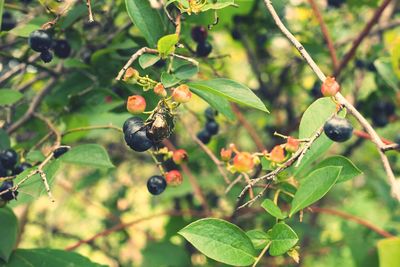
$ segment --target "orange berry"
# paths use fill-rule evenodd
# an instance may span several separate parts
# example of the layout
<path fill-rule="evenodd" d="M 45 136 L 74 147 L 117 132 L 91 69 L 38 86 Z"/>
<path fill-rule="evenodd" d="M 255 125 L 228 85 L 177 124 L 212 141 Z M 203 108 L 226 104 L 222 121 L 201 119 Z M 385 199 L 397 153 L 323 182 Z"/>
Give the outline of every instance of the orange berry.
<path fill-rule="evenodd" d="M 167 90 L 166 92 L 165 88 L 162 83 L 157 83 L 155 87 L 154 88 L 154 93 L 162 97 L 166 97 L 167 95 Z"/>
<path fill-rule="evenodd" d="M 229 149 L 222 148 L 220 152 L 220 154 L 222 161 L 229 161 L 231 159 L 232 155 L 232 151 L 233 150 Z"/>
<path fill-rule="evenodd" d="M 285 148 L 287 152 L 293 153 L 297 151 L 299 147 L 300 143 L 298 140 L 294 138 L 289 136 L 287 140 L 287 143 L 285 144 Z"/>
<path fill-rule="evenodd" d="M 127 109 L 130 113 L 134 114 L 138 114 L 143 113 L 146 107 L 146 102 L 144 98 L 142 96 L 138 95 L 134 95 L 129 97 L 128 98 L 127 105 Z"/>
<path fill-rule="evenodd" d="M 336 93 L 338 93 L 340 89 L 340 86 L 336 81 L 334 77 L 327 77 L 323 83 L 321 89 L 323 96 L 327 97 L 336 95 Z"/>
<path fill-rule="evenodd" d="M 283 147 L 279 145 L 278 145 L 274 147 L 270 153 L 270 157 L 271 161 L 278 163 L 280 163 L 284 161 L 285 159 L 285 153 Z"/>
<path fill-rule="evenodd" d="M 172 94 L 173 100 L 179 103 L 184 103 L 188 102 L 191 98 L 192 97 L 192 93 L 190 92 L 189 88 L 190 87 L 185 84 L 182 84 L 174 89 Z"/>
<path fill-rule="evenodd" d="M 183 149 L 179 149 L 175 151 L 174 150 L 172 158 L 175 164 L 180 164 L 184 161 L 186 161 L 188 160 L 188 156 L 187 152 Z"/>
<path fill-rule="evenodd" d="M 233 162 L 234 167 L 236 171 L 241 172 L 248 172 L 252 170 L 255 164 L 254 163 L 253 157 L 250 153 L 246 152 L 240 152 L 234 157 Z"/>
<path fill-rule="evenodd" d="M 165 174 L 165 178 L 168 185 L 177 186 L 181 184 L 183 180 L 183 178 L 181 174 L 178 170 L 171 170 Z"/>

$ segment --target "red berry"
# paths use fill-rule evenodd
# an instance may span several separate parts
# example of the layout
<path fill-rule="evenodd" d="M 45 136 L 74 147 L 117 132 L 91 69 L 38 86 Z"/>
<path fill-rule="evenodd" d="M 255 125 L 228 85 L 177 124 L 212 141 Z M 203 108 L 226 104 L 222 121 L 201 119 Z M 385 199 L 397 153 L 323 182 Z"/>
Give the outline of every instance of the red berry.
<path fill-rule="evenodd" d="M 138 114 L 143 113 L 146 107 L 146 102 L 144 98 L 142 96 L 138 95 L 134 95 L 129 97 L 128 98 L 127 105 L 127 109 L 130 113 L 134 114 Z"/>
<path fill-rule="evenodd" d="M 321 87 L 321 91 L 323 95 L 323 96 L 328 97 L 336 95 L 336 93 L 338 93 L 340 89 L 340 86 L 336 81 L 334 77 L 327 77 Z"/>
<path fill-rule="evenodd" d="M 173 100 L 179 103 L 185 103 L 191 100 L 192 94 L 189 89 L 189 86 L 185 85 L 187 84 L 183 84 L 175 88 L 172 94 Z"/>
<path fill-rule="evenodd" d="M 162 83 L 157 83 L 157 85 L 155 86 L 153 90 L 154 90 L 154 93 L 162 97 L 166 97 L 167 95 L 167 90 L 166 92 L 165 88 Z"/>
<path fill-rule="evenodd" d="M 140 76 L 139 72 L 135 69 L 131 67 L 129 67 L 126 71 L 123 78 L 124 81 L 136 81 L 139 77 Z"/>
<path fill-rule="evenodd" d="M 165 174 L 165 178 L 168 185 L 177 186 L 181 184 L 183 179 L 181 173 L 177 170 L 171 170 Z"/>
<path fill-rule="evenodd" d="M 271 161 L 272 161 L 276 163 L 280 163 L 284 161 L 285 159 L 285 153 L 283 147 L 279 145 L 278 145 L 274 147 L 270 153 L 270 157 Z"/>
<path fill-rule="evenodd" d="M 296 139 L 292 137 L 289 136 L 287 140 L 287 143 L 285 144 L 285 148 L 287 152 L 293 153 L 297 151 L 299 147 L 300 142 Z"/>
<path fill-rule="evenodd" d="M 224 161 L 229 161 L 231 159 L 232 155 L 232 151 L 233 150 L 229 149 L 222 148 L 220 152 L 221 159 Z"/>
<path fill-rule="evenodd" d="M 253 158 L 253 157 L 250 153 L 246 152 L 241 152 L 236 155 L 233 160 L 233 164 L 236 171 L 241 172 L 248 172 L 252 170 L 255 164 Z"/>
<path fill-rule="evenodd" d="M 174 150 L 172 158 L 175 164 L 181 164 L 183 162 L 188 160 L 188 156 L 187 152 L 183 149 L 179 149 L 175 151 Z"/>

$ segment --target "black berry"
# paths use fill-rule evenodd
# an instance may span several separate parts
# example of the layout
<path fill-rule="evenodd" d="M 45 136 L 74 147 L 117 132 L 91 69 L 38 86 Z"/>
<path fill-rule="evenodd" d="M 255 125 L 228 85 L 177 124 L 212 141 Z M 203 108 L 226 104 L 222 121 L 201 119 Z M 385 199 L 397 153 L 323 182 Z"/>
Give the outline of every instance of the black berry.
<path fill-rule="evenodd" d="M 215 117 L 218 113 L 217 111 L 210 107 L 208 107 L 204 112 L 204 114 L 207 120 L 209 121 L 213 121 L 215 118 Z"/>
<path fill-rule="evenodd" d="M 196 51 L 196 55 L 199 57 L 206 57 L 211 53 L 212 49 L 212 45 L 208 42 L 203 42 L 205 43 L 199 43 L 197 46 Z"/>
<path fill-rule="evenodd" d="M 17 175 L 21 173 L 27 169 L 28 169 L 32 167 L 32 165 L 26 162 L 22 163 L 21 164 L 16 166 L 13 171 L 13 175 Z"/>
<path fill-rule="evenodd" d="M 239 40 L 241 39 L 241 35 L 240 31 L 236 28 L 233 28 L 232 32 L 231 30 L 231 35 L 234 40 Z"/>
<path fill-rule="evenodd" d="M 7 169 L 3 166 L 1 162 L 0 163 L 0 177 L 4 177 L 7 176 Z"/>
<path fill-rule="evenodd" d="M 11 13 L 6 11 L 7 12 L 4 12 L 2 16 L 2 20 L 1 27 L 0 26 L 1 31 L 8 31 L 12 29 L 16 26 L 16 22 L 12 14 Z"/>
<path fill-rule="evenodd" d="M 142 119 L 138 117 L 132 117 L 125 121 L 125 122 L 123 126 L 124 138 L 128 146 L 132 149 L 139 152 L 143 152 L 147 150 L 153 146 L 153 142 L 148 138 L 146 132 L 146 128 Z"/>
<path fill-rule="evenodd" d="M 206 40 L 208 33 L 206 28 L 202 26 L 197 26 L 192 28 L 191 35 L 193 40 L 198 43 L 204 43 Z"/>
<path fill-rule="evenodd" d="M 41 52 L 48 50 L 51 46 L 52 45 L 52 41 L 51 37 L 46 31 L 42 30 L 35 30 L 37 31 L 33 31 L 29 36 L 28 41 L 29 45 L 34 51 Z"/>
<path fill-rule="evenodd" d="M 19 192 L 10 190 L 13 187 L 13 182 L 11 181 L 5 181 L 0 187 L 0 193 L 5 191 L 7 192 L 0 195 L 0 198 L 5 201 L 10 201 L 13 199 L 15 199 Z M 8 192 L 7 190 L 9 190 Z"/>
<path fill-rule="evenodd" d="M 161 59 L 157 61 L 154 65 L 156 68 L 161 68 L 165 66 L 166 64 L 166 60 Z"/>
<path fill-rule="evenodd" d="M 332 140 L 336 142 L 344 142 L 351 138 L 353 130 L 353 128 L 349 121 L 346 119 L 338 117 L 333 117 L 333 118 L 329 120 L 325 123 L 324 128 L 323 128 L 326 135 Z"/>
<path fill-rule="evenodd" d="M 372 118 L 372 120 L 375 126 L 378 127 L 382 127 L 386 126 L 389 122 L 387 115 L 383 113 L 379 112 L 375 113 L 373 113 Z"/>
<path fill-rule="evenodd" d="M 165 189 L 167 185 L 167 183 L 164 177 L 163 176 L 155 175 L 148 179 L 147 184 L 148 191 L 153 195 L 158 195 L 162 193 Z"/>
<path fill-rule="evenodd" d="M 216 135 L 217 134 L 219 130 L 219 126 L 217 122 L 213 121 L 208 121 L 205 126 L 205 128 L 209 134 L 214 135 Z"/>
<path fill-rule="evenodd" d="M 211 137 L 210 133 L 206 130 L 204 130 L 200 131 L 197 135 L 197 137 L 202 143 L 207 144 L 210 142 Z"/>
<path fill-rule="evenodd" d="M 7 149 L 0 153 L 0 159 L 1 163 L 5 169 L 12 170 L 17 162 L 18 158 L 18 157 L 17 153 L 13 150 L 11 149 Z"/>
<path fill-rule="evenodd" d="M 52 53 L 48 50 L 45 50 L 41 52 L 40 55 L 41 60 L 45 63 L 48 63 L 52 61 L 53 57 Z"/>
<path fill-rule="evenodd" d="M 71 48 L 69 43 L 65 40 L 56 40 L 53 46 L 54 52 L 56 56 L 63 59 L 68 57 L 69 56 L 71 52 Z"/>
<path fill-rule="evenodd" d="M 328 1 L 328 6 L 338 8 L 343 4 L 345 3 L 345 0 L 328 0 L 327 3 Z"/>
<path fill-rule="evenodd" d="M 53 151 L 53 154 L 54 158 L 58 158 L 64 154 L 69 151 L 70 148 L 65 146 L 60 146 L 62 147 L 59 147 Z"/>

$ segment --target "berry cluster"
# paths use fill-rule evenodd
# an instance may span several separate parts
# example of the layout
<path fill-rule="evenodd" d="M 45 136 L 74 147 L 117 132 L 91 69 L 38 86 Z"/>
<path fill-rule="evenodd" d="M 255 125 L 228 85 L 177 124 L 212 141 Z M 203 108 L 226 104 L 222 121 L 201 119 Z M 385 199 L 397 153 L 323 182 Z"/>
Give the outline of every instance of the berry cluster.
<path fill-rule="evenodd" d="M 53 40 L 49 33 L 43 30 L 35 30 L 29 35 L 28 42 L 31 49 L 35 51 L 40 53 L 40 58 L 44 63 L 48 63 L 52 61 L 54 55 L 50 51 L 50 49 L 53 49 L 55 55 L 58 57 L 63 59 L 68 57 L 71 52 L 71 48 L 69 44 L 66 40 Z"/>
<path fill-rule="evenodd" d="M 207 40 L 208 33 L 206 28 L 202 26 L 196 26 L 192 28 L 192 30 L 191 35 L 193 40 L 197 43 L 196 51 L 196 55 L 199 57 L 206 57 L 210 54 L 212 50 L 212 46 Z"/>
<path fill-rule="evenodd" d="M 8 149 L 0 152 L 0 177 L 15 176 L 32 167 L 32 165 L 26 162 L 21 162 L 23 163 L 18 164 L 18 156 L 16 152 L 12 149 Z M 19 192 L 11 190 L 13 188 L 14 184 L 12 180 L 9 180 L 2 183 L 0 187 L 0 193 L 7 191 L 7 192 L 0 195 L 1 204 L 5 204 L 5 202 L 15 199 Z"/>
<path fill-rule="evenodd" d="M 197 137 L 202 143 L 207 144 L 210 142 L 212 136 L 216 135 L 218 133 L 219 129 L 219 125 L 215 120 L 215 116 L 217 115 L 217 111 L 216 111 L 211 108 L 207 108 L 204 113 L 207 121 L 205 125 L 204 129 L 197 133 Z"/>
<path fill-rule="evenodd" d="M 16 25 L 17 24 L 15 19 L 11 13 L 7 11 L 5 11 L 2 16 L 2 21 L 0 29 L 2 31 L 8 31 L 14 28 Z"/>

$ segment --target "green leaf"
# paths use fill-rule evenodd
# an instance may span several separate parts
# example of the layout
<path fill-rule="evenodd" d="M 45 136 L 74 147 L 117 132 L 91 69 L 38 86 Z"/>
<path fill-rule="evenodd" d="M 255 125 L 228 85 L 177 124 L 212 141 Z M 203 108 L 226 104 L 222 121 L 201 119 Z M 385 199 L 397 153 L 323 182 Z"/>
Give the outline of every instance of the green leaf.
<path fill-rule="evenodd" d="M 328 166 L 337 166 L 342 167 L 337 183 L 346 181 L 351 179 L 362 173 L 362 171 L 354 165 L 354 163 L 350 161 L 351 160 L 343 156 L 333 156 L 324 160 L 318 164 L 315 168 L 316 169 L 317 169 Z"/>
<path fill-rule="evenodd" d="M 190 90 L 197 95 L 206 101 L 211 106 L 230 120 L 234 120 L 236 117 L 232 110 L 232 108 L 228 100 L 227 99 L 222 97 L 203 90 L 199 90 L 194 87 L 190 87 Z"/>
<path fill-rule="evenodd" d="M 0 25 L 2 25 L 2 21 L 3 13 L 4 1 L 6 0 L 0 0 Z M 1 31 L 1 26 L 0 28 L 0 33 Z"/>
<path fill-rule="evenodd" d="M 263 249 L 270 241 L 268 234 L 263 231 L 254 229 L 256 230 L 251 230 L 246 232 L 246 235 L 250 238 L 255 249 Z"/>
<path fill-rule="evenodd" d="M 312 173 L 311 173 L 303 180 L 301 182 L 300 186 L 297 191 L 292 202 L 292 206 L 289 215 L 289 217 L 300 210 L 312 204 L 322 198 L 332 187 L 337 181 L 339 177 L 342 167 L 333 166 L 329 166 L 314 170 Z"/>
<path fill-rule="evenodd" d="M 157 45 L 157 47 L 160 57 L 164 59 L 169 55 L 175 51 L 175 45 L 178 43 L 179 39 L 178 35 L 174 33 L 175 34 L 172 34 L 164 36 L 158 40 Z"/>
<path fill-rule="evenodd" d="M 41 25 L 48 21 L 46 17 L 36 17 L 30 21 L 26 24 L 22 23 L 19 23 L 18 26 L 9 31 L 8 33 L 16 35 L 20 37 L 28 37 L 32 31 L 40 29 Z"/>
<path fill-rule="evenodd" d="M 329 119 L 336 111 L 336 105 L 331 98 L 320 98 L 311 104 L 308 108 L 304 113 L 301 120 L 299 128 L 299 138 L 310 138 L 319 128 L 323 126 L 327 119 Z M 314 142 L 303 158 L 298 168 L 294 169 L 294 175 L 305 169 L 309 167 L 311 163 L 320 158 L 322 154 L 326 152 L 333 143 L 323 132 L 320 137 Z M 345 111 L 340 114 L 345 116 Z"/>
<path fill-rule="evenodd" d="M 23 94 L 18 91 L 10 89 L 0 89 L 0 105 L 9 105 L 13 104 L 19 100 L 23 97 Z"/>
<path fill-rule="evenodd" d="M 217 1 L 212 1 L 210 4 L 210 2 L 203 6 L 201 9 L 203 12 L 209 10 L 216 10 L 226 8 L 226 7 L 235 5 L 234 0 L 219 0 Z"/>
<path fill-rule="evenodd" d="M 102 146 L 95 144 L 85 144 L 73 148 L 60 158 L 63 162 L 88 166 L 108 168 L 113 168 L 114 166 L 110 160 L 108 155 L 106 151 Z"/>
<path fill-rule="evenodd" d="M 80 255 L 76 253 L 62 250 L 50 249 L 17 249 L 12 255 L 9 262 L 6 264 L 0 262 L 0 267 L 63 267 L 105 267 L 107 266 L 95 263 L 91 261 L 87 258 Z"/>
<path fill-rule="evenodd" d="M 168 88 L 173 86 L 179 83 L 181 80 L 176 77 L 173 75 L 166 72 L 163 72 L 161 76 L 161 83 L 163 84 L 165 88 Z"/>
<path fill-rule="evenodd" d="M 174 75 L 178 78 L 182 80 L 185 80 L 190 78 L 197 74 L 199 71 L 199 70 L 198 66 L 191 64 L 186 64 L 179 67 L 174 71 Z"/>
<path fill-rule="evenodd" d="M 223 220 L 211 218 L 206 218 L 193 222 L 178 232 L 180 234 L 201 252 L 207 256 L 213 259 L 226 264 L 238 266 L 246 266 L 252 264 L 255 260 L 255 255 L 256 253 L 251 241 L 247 235 L 237 226 Z"/>
<path fill-rule="evenodd" d="M 269 112 L 261 100 L 247 87 L 241 84 L 229 79 L 220 78 L 206 81 L 201 81 L 188 83 L 189 87 L 204 91 L 226 98 L 227 100 L 258 109 L 265 112 Z"/>
<path fill-rule="evenodd" d="M 390 58 L 381 58 L 374 61 L 374 65 L 382 79 L 386 82 L 386 84 L 396 90 L 399 90 L 399 85 L 398 87 L 399 80 L 393 70 Z"/>
<path fill-rule="evenodd" d="M 7 207 L 3 208 L 0 208 L 0 237 L 1 235 L 0 242 L 0 257 L 3 261 L 8 262 L 11 253 L 15 245 L 17 240 L 18 226 L 18 221 L 16 217 L 11 209 Z"/>
<path fill-rule="evenodd" d="M 283 214 L 281 210 L 273 201 L 269 199 L 265 199 L 262 203 L 261 206 L 271 215 L 277 218 L 282 220 L 282 219 L 286 218 L 286 215 Z"/>
<path fill-rule="evenodd" d="M 152 267 L 168 266 L 175 267 L 184 267 L 191 266 L 191 261 L 187 251 L 183 246 L 179 246 L 168 242 L 163 242 L 161 243 L 152 243 L 148 244 L 144 250 L 142 251 L 143 261 L 141 266 Z M 170 256 L 173 255 L 173 257 Z"/>
<path fill-rule="evenodd" d="M 379 257 L 379 267 L 389 267 L 400 266 L 400 240 L 399 236 L 394 238 L 390 238 L 379 240 L 377 244 Z"/>
<path fill-rule="evenodd" d="M 6 131 L 2 129 L 0 129 L 0 150 L 2 150 L 10 148 L 10 140 L 8 135 Z"/>
<path fill-rule="evenodd" d="M 274 225 L 274 227 L 268 232 L 271 242 L 271 244 L 269 250 L 269 254 L 272 256 L 278 256 L 283 254 L 290 250 L 298 241 L 299 240 L 297 235 L 293 230 L 292 228 L 285 224 L 286 223 L 281 222 Z"/>
<path fill-rule="evenodd" d="M 139 57 L 139 63 L 142 68 L 145 69 L 153 65 L 160 60 L 160 57 L 158 55 L 150 54 L 144 54 Z"/>
<path fill-rule="evenodd" d="M 159 13 L 154 9 L 150 6 L 150 2 L 147 0 L 125 0 L 126 8 L 129 16 L 134 24 L 140 31 L 150 47 L 156 47 L 158 40 L 163 36 L 165 31 L 165 27 Z"/>

